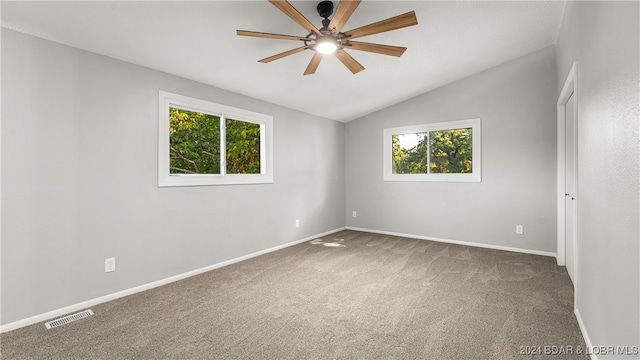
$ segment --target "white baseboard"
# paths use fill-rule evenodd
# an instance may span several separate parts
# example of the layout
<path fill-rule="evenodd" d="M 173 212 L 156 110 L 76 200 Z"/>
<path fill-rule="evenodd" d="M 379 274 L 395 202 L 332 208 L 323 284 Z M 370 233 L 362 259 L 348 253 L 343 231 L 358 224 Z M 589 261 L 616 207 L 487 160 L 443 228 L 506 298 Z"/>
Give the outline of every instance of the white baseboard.
<path fill-rule="evenodd" d="M 593 347 L 585 327 L 580 315 L 579 311 L 577 308 L 573 310 L 578 323 L 582 334 L 585 341 L 586 349 L 587 350 L 593 349 Z M 598 359 L 596 355 L 591 351 L 589 351 L 590 359 L 592 360 L 596 360 Z"/>
<path fill-rule="evenodd" d="M 552 257 L 556 257 L 556 253 L 535 250 L 509 247 L 503 246 L 479 243 L 447 239 L 439 238 L 417 235 L 393 232 L 360 228 L 347 226 L 346 229 L 350 230 L 367 232 L 388 235 L 424 240 L 428 240 L 432 241 L 477 247 L 508 251 L 522 253 Z"/>
<path fill-rule="evenodd" d="M 0 326 L 0 333 L 6 332 L 55 318 L 70 313 L 82 310 L 88 307 L 114 300 L 123 297 L 151 289 L 193 276 L 242 261 L 304 242 L 341 231 L 347 228 L 343 227 L 284 244 L 218 263 L 208 266 L 135 287 L 89 300 L 37 315 Z"/>

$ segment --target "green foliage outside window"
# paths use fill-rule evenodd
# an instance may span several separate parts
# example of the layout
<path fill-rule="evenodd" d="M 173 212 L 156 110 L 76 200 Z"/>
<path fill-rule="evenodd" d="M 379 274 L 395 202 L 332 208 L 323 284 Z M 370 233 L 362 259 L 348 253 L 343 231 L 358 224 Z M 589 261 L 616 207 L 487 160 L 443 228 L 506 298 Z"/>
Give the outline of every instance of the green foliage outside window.
<path fill-rule="evenodd" d="M 261 170 L 260 163 L 260 124 L 252 123 L 238 120 L 226 119 L 226 160 L 227 164 L 226 172 L 229 174 L 259 174 Z"/>
<path fill-rule="evenodd" d="M 417 145 L 408 149 L 404 148 L 401 143 L 400 136 L 396 135 L 392 135 L 393 153 L 393 173 L 400 174 L 415 174 L 428 173 L 428 132 L 421 132 L 414 135 L 419 139 Z"/>
<path fill-rule="evenodd" d="M 220 153 L 221 144 L 220 133 L 220 117 L 203 113 L 174 108 L 170 108 L 170 174 L 221 174 Z M 259 174 L 261 170 L 260 161 L 260 124 L 230 119 L 225 120 L 226 143 L 226 174 Z"/>
<path fill-rule="evenodd" d="M 220 118 L 217 116 L 175 108 L 170 108 L 170 173 L 175 174 L 220 174 Z"/>
<path fill-rule="evenodd" d="M 472 128 L 466 128 L 456 129 L 416 133 L 418 140 L 417 144 L 407 149 L 402 146 L 400 136 L 392 135 L 393 167 L 393 174 L 415 174 L 438 173 L 472 173 Z"/>
<path fill-rule="evenodd" d="M 465 129 L 456 129 L 439 131 L 435 131 L 430 133 L 431 156 L 430 169 L 432 173 L 472 173 L 472 128 Z"/>

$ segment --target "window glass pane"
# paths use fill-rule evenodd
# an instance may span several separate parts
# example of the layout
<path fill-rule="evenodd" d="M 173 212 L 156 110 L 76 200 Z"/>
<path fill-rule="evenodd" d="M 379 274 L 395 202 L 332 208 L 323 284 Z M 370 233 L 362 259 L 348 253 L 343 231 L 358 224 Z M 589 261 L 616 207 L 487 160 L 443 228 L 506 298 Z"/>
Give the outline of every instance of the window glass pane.
<path fill-rule="evenodd" d="M 227 118 L 225 127 L 226 131 L 226 173 L 231 174 L 260 174 L 261 170 L 260 158 L 260 150 L 261 128 L 260 124 L 237 120 Z"/>
<path fill-rule="evenodd" d="M 170 130 L 170 174 L 220 174 L 220 120 L 218 116 L 171 107 L 169 119 Z"/>
<path fill-rule="evenodd" d="M 392 135 L 392 174 L 423 174 L 428 173 L 429 156 L 428 149 L 428 132 L 417 132 L 419 133 L 399 134 Z"/>
<path fill-rule="evenodd" d="M 430 173 L 472 173 L 472 128 L 461 128 L 457 129 L 434 131 L 429 132 L 430 142 Z"/>

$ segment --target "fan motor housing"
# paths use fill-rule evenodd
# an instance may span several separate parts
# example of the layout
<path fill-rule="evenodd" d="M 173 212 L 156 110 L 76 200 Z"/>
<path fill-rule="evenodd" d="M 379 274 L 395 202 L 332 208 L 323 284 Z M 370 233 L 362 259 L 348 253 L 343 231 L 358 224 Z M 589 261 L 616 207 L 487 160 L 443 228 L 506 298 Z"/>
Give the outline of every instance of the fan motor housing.
<path fill-rule="evenodd" d="M 333 2 L 331 1 L 326 0 L 321 2 L 317 5 L 317 10 L 319 15 L 325 19 L 329 17 L 333 14 L 334 6 Z"/>

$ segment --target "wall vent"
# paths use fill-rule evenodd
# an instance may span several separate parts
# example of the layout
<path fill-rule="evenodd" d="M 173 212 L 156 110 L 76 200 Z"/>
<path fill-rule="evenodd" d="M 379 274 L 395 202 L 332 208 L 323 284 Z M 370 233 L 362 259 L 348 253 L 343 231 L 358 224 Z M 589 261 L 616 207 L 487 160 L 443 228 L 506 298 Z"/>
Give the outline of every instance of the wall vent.
<path fill-rule="evenodd" d="M 45 328 L 50 329 L 78 320 L 94 315 L 93 310 L 87 310 L 74 314 L 61 318 L 45 323 Z"/>

